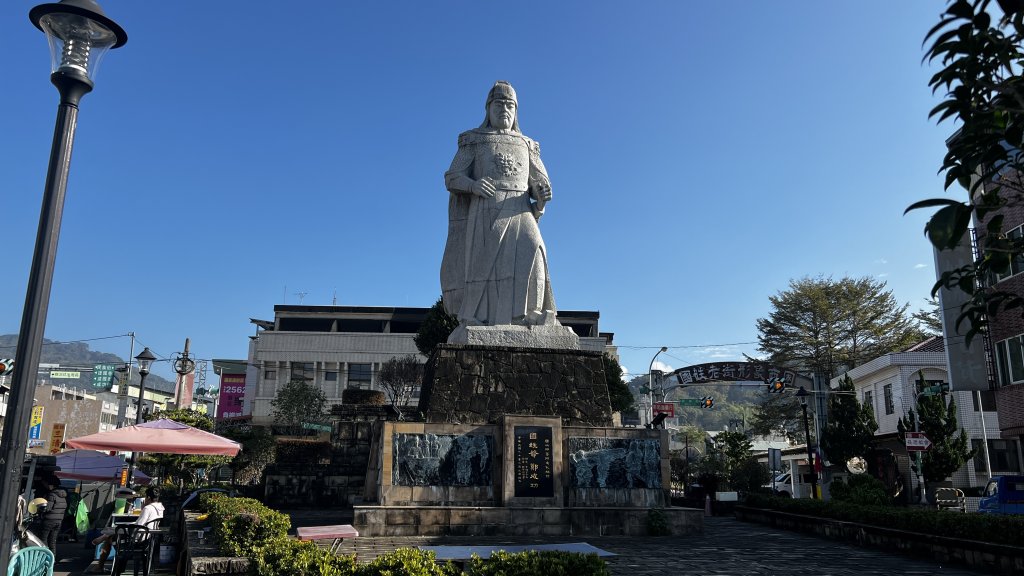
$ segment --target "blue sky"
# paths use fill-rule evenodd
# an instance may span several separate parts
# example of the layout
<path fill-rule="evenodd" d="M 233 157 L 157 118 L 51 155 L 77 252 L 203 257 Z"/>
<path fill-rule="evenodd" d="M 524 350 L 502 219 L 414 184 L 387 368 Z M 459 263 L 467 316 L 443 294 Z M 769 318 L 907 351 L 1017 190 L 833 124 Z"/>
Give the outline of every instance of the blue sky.
<path fill-rule="evenodd" d="M 601 311 L 601 330 L 614 333 L 625 369 L 641 375 L 661 345 L 671 349 L 658 358 L 671 368 L 756 353 L 756 320 L 770 313 L 769 298 L 802 276 L 869 276 L 885 280 L 899 301 L 921 309 L 934 280 L 933 254 L 922 232 L 926 214 L 901 214 L 916 200 L 945 195 L 938 171 L 951 125 L 936 126 L 926 115 L 937 102 L 926 83 L 933 70 L 921 62 L 923 35 L 936 23 L 945 3 L 920 1 L 802 2 L 311 2 L 293 6 L 259 1 L 161 2 L 102 0 L 103 10 L 127 30 L 129 43 L 105 56 L 94 91 L 82 101 L 46 334 L 57 341 L 92 339 L 91 348 L 129 356 L 129 332 L 163 359 L 180 350 L 187 336 L 199 358 L 245 358 L 252 318 L 272 319 L 275 304 L 345 305 L 430 306 L 440 294 L 438 274 L 446 233 L 447 194 L 442 177 L 455 151 L 457 134 L 481 123 L 486 92 L 497 78 L 510 81 L 519 93 L 521 129 L 540 143 L 555 195 L 541 223 L 558 308 Z M 45 37 L 27 20 L 33 1 L 0 4 L 0 33 L 7 49 L 0 115 L 0 185 L 5 273 L 0 286 L 0 334 L 18 331 L 57 105 Z M 155 372 L 171 375 L 166 362 Z"/>

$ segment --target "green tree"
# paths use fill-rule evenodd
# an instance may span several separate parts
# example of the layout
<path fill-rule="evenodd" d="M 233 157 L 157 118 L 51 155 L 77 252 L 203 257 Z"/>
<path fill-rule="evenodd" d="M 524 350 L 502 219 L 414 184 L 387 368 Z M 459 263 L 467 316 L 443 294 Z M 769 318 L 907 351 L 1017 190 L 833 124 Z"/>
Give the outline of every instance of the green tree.
<path fill-rule="evenodd" d="M 965 201 L 942 198 L 926 200 L 911 205 L 907 210 L 939 207 L 924 227 L 930 242 L 940 250 L 954 250 L 965 238 L 974 218 L 982 224 L 978 228 L 979 255 L 973 263 L 944 271 L 931 291 L 933 296 L 943 287 L 964 292 L 967 297 L 954 328 L 970 342 L 973 336 L 985 330 L 992 318 L 1007 311 L 1024 315 L 1024 296 L 987 286 L 992 275 L 1008 273 L 1024 254 L 1024 238 L 1007 234 L 1003 229 L 1002 208 L 1019 204 L 1024 194 L 1021 178 L 1024 168 L 1024 80 L 1019 71 L 1024 58 L 1024 3 L 1012 0 L 951 0 L 937 25 L 926 34 L 926 60 L 941 67 L 928 82 L 934 93 L 942 93 L 943 99 L 929 114 L 939 122 L 951 121 L 956 132 L 949 139 L 940 172 L 944 173 L 946 190 L 955 183 L 967 191 Z"/>
<path fill-rule="evenodd" d="M 966 461 L 974 456 L 975 451 L 969 448 L 969 441 L 966 431 L 960 427 L 957 419 L 955 399 L 951 396 L 946 403 L 946 393 L 929 396 L 919 395 L 917 403 L 920 421 L 918 430 L 924 433 L 932 445 L 922 456 L 922 471 L 926 481 L 932 482 L 943 481 L 963 466 Z M 901 418 L 898 423 L 898 432 L 901 440 L 905 440 L 905 432 L 915 430 L 914 421 L 918 416 L 911 408 L 906 418 Z M 924 379 L 923 373 L 919 373 L 916 392 L 920 393 L 927 385 Z"/>
<path fill-rule="evenodd" d="M 933 298 L 927 298 L 928 309 L 919 309 L 918 312 L 912 314 L 913 318 L 918 321 L 919 328 L 926 334 L 938 335 L 942 335 L 942 323 L 940 305 L 937 299 Z"/>
<path fill-rule="evenodd" d="M 214 469 L 230 462 L 231 458 L 225 456 L 169 454 L 157 453 L 147 453 L 139 459 L 139 467 L 152 475 L 157 475 L 172 481 L 181 489 L 200 485 L 204 477 L 209 475 Z M 168 419 L 211 433 L 214 427 L 213 419 L 205 413 L 189 409 L 176 409 L 156 412 L 147 416 L 147 420 Z"/>
<path fill-rule="evenodd" d="M 827 381 L 843 371 L 848 370 L 876 357 L 902 349 L 924 337 L 907 311 L 909 304 L 899 305 L 884 282 L 867 277 L 857 279 L 845 277 L 840 280 L 820 277 L 791 280 L 788 289 L 770 297 L 771 311 L 768 317 L 757 319 L 759 350 L 767 355 L 769 363 L 806 372 L 817 373 Z"/>
<path fill-rule="evenodd" d="M 838 389 L 828 397 L 828 421 L 821 435 L 821 446 L 829 461 L 847 471 L 847 461 L 855 457 L 866 458 L 875 441 L 874 433 L 878 428 L 871 406 L 862 406 L 855 395 L 853 380 L 847 375 L 840 379 Z"/>
<path fill-rule="evenodd" d="M 802 421 L 802 409 L 800 404 L 793 394 L 769 393 L 762 389 L 758 394 L 756 403 L 747 430 L 752 434 L 758 436 L 769 436 L 783 432 L 792 443 L 802 443 L 806 442 Z"/>
<path fill-rule="evenodd" d="M 273 408 L 272 415 L 275 424 L 282 427 L 292 434 L 301 434 L 303 422 L 319 423 L 326 419 L 328 402 L 325 393 L 318 387 L 306 380 L 297 379 L 289 382 L 282 387 L 275 398 L 270 402 Z"/>
<path fill-rule="evenodd" d="M 237 441 L 242 445 L 242 449 L 232 460 L 230 465 L 234 473 L 234 482 L 245 485 L 257 483 L 261 481 L 265 467 L 274 462 L 276 457 L 276 443 L 273 436 L 266 428 L 257 426 L 227 428 L 220 432 L 222 436 Z"/>
<path fill-rule="evenodd" d="M 414 343 L 421 354 L 426 357 L 430 356 L 437 344 L 445 343 L 453 330 L 457 327 L 459 323 L 457 318 L 447 313 L 444 307 L 442 298 L 438 298 L 434 305 L 429 309 L 423 322 L 414 338 Z"/>
<path fill-rule="evenodd" d="M 405 405 L 412 396 L 412 392 L 422 383 L 424 366 L 415 355 L 409 355 L 391 358 L 382 365 L 378 378 L 378 382 L 398 414 L 400 420 L 404 420 L 404 413 Z"/>
<path fill-rule="evenodd" d="M 628 385 L 622 380 L 623 372 L 620 364 L 615 358 L 608 354 L 604 354 L 603 357 L 606 382 L 608 387 L 612 410 L 616 412 L 626 412 L 634 409 L 635 405 L 633 396 L 629 389 Z"/>

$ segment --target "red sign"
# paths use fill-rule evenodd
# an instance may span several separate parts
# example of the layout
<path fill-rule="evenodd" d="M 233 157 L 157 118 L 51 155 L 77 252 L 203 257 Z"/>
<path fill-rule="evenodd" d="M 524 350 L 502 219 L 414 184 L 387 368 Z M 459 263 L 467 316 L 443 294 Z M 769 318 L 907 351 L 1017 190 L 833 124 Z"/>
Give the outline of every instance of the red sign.
<path fill-rule="evenodd" d="M 659 403 L 653 403 L 653 415 L 662 414 L 666 414 L 667 417 L 672 418 L 674 417 L 674 413 L 675 403 L 667 402 L 663 402 Z"/>
<path fill-rule="evenodd" d="M 221 378 L 220 393 L 218 401 L 216 418 L 220 419 L 224 418 L 242 416 L 242 407 L 245 388 L 245 374 L 222 374 Z"/>
<path fill-rule="evenodd" d="M 923 432 L 907 432 L 905 440 L 906 448 L 908 452 L 913 451 L 926 451 L 933 445 Z"/>

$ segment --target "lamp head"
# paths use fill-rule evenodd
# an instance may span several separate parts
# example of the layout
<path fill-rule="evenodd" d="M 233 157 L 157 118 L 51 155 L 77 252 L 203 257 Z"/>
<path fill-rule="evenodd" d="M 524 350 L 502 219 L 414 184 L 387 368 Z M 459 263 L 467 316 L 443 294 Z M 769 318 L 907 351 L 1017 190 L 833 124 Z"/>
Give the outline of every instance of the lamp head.
<path fill-rule="evenodd" d="M 134 358 L 138 361 L 138 370 L 141 375 L 148 375 L 153 361 L 157 358 L 156 357 L 147 346 L 143 351 Z"/>
<path fill-rule="evenodd" d="M 61 0 L 61 2 L 42 4 L 30 10 L 29 17 L 33 24 L 46 34 L 51 50 L 51 74 L 72 77 L 92 87 L 101 59 L 109 49 L 123 46 L 127 40 L 126 32 L 115 22 L 106 16 L 95 0 Z"/>
<path fill-rule="evenodd" d="M 798 391 L 796 392 L 796 396 L 800 399 L 801 405 L 806 406 L 807 404 L 807 398 L 809 394 L 803 386 L 800 386 Z"/>

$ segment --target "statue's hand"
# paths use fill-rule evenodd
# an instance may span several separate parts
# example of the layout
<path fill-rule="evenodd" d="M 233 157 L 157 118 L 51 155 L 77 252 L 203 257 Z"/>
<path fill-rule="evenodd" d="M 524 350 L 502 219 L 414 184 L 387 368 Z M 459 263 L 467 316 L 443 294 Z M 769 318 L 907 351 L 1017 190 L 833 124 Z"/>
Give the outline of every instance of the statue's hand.
<path fill-rule="evenodd" d="M 494 196 L 496 189 L 490 178 L 486 176 L 474 182 L 471 189 L 474 194 L 484 198 L 491 198 Z"/>
<path fill-rule="evenodd" d="M 544 181 L 537 181 L 532 188 L 532 194 L 535 200 L 545 203 L 552 199 L 552 193 L 550 185 Z"/>

